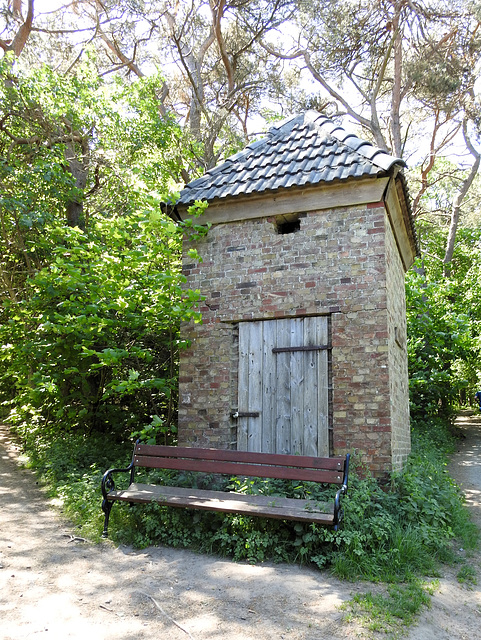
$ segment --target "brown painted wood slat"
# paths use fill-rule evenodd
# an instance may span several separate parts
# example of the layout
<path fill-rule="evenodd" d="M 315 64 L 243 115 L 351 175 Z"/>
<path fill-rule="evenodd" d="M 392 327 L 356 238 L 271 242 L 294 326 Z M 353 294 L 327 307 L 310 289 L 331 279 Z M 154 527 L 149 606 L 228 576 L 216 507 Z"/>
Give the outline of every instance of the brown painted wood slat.
<path fill-rule="evenodd" d="M 338 457 L 330 457 L 322 458 L 314 456 L 302 456 L 283 454 L 273 454 L 230 450 L 187 447 L 173 447 L 169 446 L 137 444 L 135 448 L 135 456 L 186 458 L 193 459 L 240 462 L 263 465 L 272 465 L 289 466 L 299 468 L 334 470 L 343 472 L 346 458 Z"/>
<path fill-rule="evenodd" d="M 133 483 L 127 490 L 112 491 L 107 495 L 108 500 L 118 500 L 135 503 L 149 503 L 153 501 L 166 506 L 211 510 L 227 513 L 239 513 L 247 515 L 261 516 L 278 519 L 286 519 L 299 521 L 316 522 L 325 525 L 330 525 L 334 523 L 333 504 L 320 504 L 307 500 L 292 499 L 273 496 L 249 495 L 194 489 Z"/>
<path fill-rule="evenodd" d="M 209 473 L 236 475 L 291 480 L 296 480 L 342 484 L 343 474 L 337 471 L 318 469 L 311 469 L 275 466 L 256 465 L 244 463 L 227 462 L 214 460 L 208 460 L 143 456 L 134 455 L 134 466 L 139 467 L 158 468 Z"/>

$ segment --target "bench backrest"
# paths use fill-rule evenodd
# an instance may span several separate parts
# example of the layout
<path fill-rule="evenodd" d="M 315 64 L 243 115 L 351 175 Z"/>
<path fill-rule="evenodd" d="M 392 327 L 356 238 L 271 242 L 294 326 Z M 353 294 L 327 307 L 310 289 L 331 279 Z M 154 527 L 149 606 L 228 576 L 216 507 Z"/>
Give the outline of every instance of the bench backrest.
<path fill-rule="evenodd" d="M 317 457 L 277 454 L 268 454 L 240 451 L 152 445 L 137 443 L 134 450 L 133 463 L 135 467 L 158 468 L 246 476 L 292 480 L 321 482 L 342 485 L 347 471 L 348 457 L 321 458 Z"/>

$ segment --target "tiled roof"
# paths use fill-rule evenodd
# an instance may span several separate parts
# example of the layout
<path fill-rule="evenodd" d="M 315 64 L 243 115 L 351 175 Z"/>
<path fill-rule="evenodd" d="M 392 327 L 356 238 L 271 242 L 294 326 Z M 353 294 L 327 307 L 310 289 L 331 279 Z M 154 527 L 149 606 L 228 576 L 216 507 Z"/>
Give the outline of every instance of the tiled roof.
<path fill-rule="evenodd" d="M 189 183 L 181 192 L 178 205 L 188 205 L 197 200 L 211 200 L 276 190 L 345 180 L 355 178 L 384 175 L 395 165 L 405 166 L 404 161 L 390 155 L 385 151 L 347 132 L 329 119 L 315 111 L 310 110 L 270 129 L 267 136 L 249 145 L 242 151 L 229 158 L 223 163 L 210 170 L 202 177 Z"/>

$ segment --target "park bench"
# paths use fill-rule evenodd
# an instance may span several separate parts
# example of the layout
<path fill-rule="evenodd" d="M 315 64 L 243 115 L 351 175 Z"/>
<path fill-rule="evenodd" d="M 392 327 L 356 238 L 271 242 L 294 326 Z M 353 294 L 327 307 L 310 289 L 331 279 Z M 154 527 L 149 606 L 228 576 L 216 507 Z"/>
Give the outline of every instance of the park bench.
<path fill-rule="evenodd" d="M 347 492 L 349 464 L 349 456 L 324 458 L 307 456 L 256 453 L 240 451 L 152 445 L 136 443 L 131 463 L 126 469 L 109 469 L 103 476 L 101 487 L 103 498 L 102 506 L 105 516 L 103 537 L 107 537 L 110 512 L 115 500 L 131 503 L 155 503 L 172 507 L 180 507 L 304 522 L 311 522 L 337 529 L 342 518 L 341 496 Z M 226 474 L 239 477 L 266 478 L 313 482 L 340 486 L 333 500 L 327 503 L 320 503 L 312 499 L 287 498 L 270 495 L 255 495 L 232 492 L 151 484 L 141 484 L 134 481 L 135 471 L 138 467 L 175 470 L 183 472 L 201 472 L 207 474 Z M 127 489 L 116 489 L 113 475 L 118 473 L 130 473 L 130 483 Z"/>

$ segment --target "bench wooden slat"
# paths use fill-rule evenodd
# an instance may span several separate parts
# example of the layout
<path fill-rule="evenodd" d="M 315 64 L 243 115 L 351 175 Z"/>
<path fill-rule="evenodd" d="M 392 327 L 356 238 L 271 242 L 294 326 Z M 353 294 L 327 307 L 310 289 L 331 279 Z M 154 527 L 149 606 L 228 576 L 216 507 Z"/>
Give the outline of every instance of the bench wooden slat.
<path fill-rule="evenodd" d="M 134 463 L 136 467 L 158 468 L 201 472 L 245 476 L 269 478 L 342 484 L 343 474 L 336 471 L 325 471 L 321 469 L 306 469 L 302 468 L 256 465 L 250 464 L 197 459 L 193 460 L 182 458 L 170 458 L 134 455 Z"/>
<path fill-rule="evenodd" d="M 301 456 L 286 454 L 274 454 L 218 449 L 202 449 L 187 447 L 176 447 L 157 445 L 136 444 L 134 455 L 186 458 L 205 460 L 240 462 L 264 465 L 278 465 L 305 468 L 344 471 L 346 461 L 345 457 L 335 457 L 323 458 L 312 456 Z"/>
<path fill-rule="evenodd" d="M 155 502 L 162 505 L 203 510 L 212 510 L 227 513 L 238 513 L 280 519 L 287 519 L 299 521 L 317 522 L 327 526 L 334 522 L 333 504 L 319 504 L 313 501 L 271 496 L 241 494 L 194 489 L 134 483 L 126 490 L 111 491 L 108 496 L 108 500 L 117 500 L 135 503 L 146 503 Z"/>
<path fill-rule="evenodd" d="M 342 518 L 341 498 L 347 491 L 349 464 L 349 454 L 344 458 L 323 458 L 278 454 L 269 454 L 241 451 L 148 445 L 136 443 L 131 464 L 127 468 L 107 470 L 103 476 L 101 486 L 103 499 L 102 506 L 105 515 L 103 536 L 107 537 L 110 512 L 114 502 L 118 500 L 133 503 L 148 503 L 154 501 L 163 505 L 266 517 L 287 520 L 314 522 L 337 529 Z M 214 491 L 134 483 L 134 474 L 137 467 L 241 476 L 327 483 L 340 486 L 333 500 L 326 504 L 296 498 L 243 494 L 225 491 Z M 125 490 L 116 490 L 113 475 L 118 473 L 130 473 L 130 486 Z"/>

